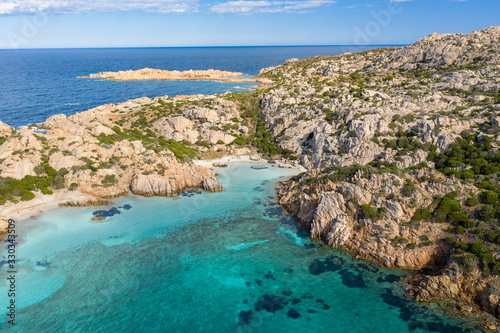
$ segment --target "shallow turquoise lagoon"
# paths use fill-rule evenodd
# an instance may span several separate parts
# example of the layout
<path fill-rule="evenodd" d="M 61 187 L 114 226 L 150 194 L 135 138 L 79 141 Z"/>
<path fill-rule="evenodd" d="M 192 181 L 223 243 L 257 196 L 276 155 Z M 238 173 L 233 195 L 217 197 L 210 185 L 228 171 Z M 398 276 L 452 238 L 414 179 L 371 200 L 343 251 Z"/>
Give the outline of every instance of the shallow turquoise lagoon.
<path fill-rule="evenodd" d="M 250 163 L 239 163 L 217 170 L 226 191 L 219 193 L 192 191 L 176 198 L 148 198 L 129 196 L 113 200 L 112 207 L 64 208 L 44 214 L 35 219 L 17 224 L 18 234 L 17 315 L 15 328 L 7 324 L 3 303 L 1 330 L 9 332 L 395 332 L 470 332 L 467 322 L 454 322 L 442 315 L 440 310 L 417 305 L 401 296 L 404 287 L 397 282 L 406 273 L 382 268 L 359 261 L 308 238 L 308 234 L 276 204 L 274 198 L 277 181 L 295 174 L 296 170 L 272 167 L 262 170 L 250 169 Z M 90 222 L 95 210 L 115 208 L 121 213 L 108 218 L 102 223 Z M 0 299 L 5 299 L 7 284 L 1 281 Z M 2 274 L 8 271 L 2 260 Z"/>

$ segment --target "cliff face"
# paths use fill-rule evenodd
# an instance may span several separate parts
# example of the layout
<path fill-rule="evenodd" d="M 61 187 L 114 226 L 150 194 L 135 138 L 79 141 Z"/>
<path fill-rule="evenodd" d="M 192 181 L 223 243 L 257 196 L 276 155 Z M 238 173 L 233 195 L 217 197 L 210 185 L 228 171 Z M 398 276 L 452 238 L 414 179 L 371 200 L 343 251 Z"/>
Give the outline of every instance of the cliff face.
<path fill-rule="evenodd" d="M 147 175 L 137 174 L 133 177 L 130 188 L 134 194 L 146 196 L 174 196 L 188 188 L 201 188 L 207 191 L 213 192 L 222 191 L 223 187 L 217 183 L 215 176 L 213 171 L 201 166 L 192 166 L 191 174 L 189 177 L 183 172 L 175 173 L 176 176 L 154 175 Z"/>
<path fill-rule="evenodd" d="M 289 61 L 283 65 L 262 70 L 260 75 L 274 80 L 276 84 L 264 91 L 261 103 L 265 122 L 281 147 L 292 151 L 310 171 L 285 183 L 279 194 L 280 203 L 316 238 L 324 240 L 331 246 L 350 250 L 362 258 L 375 260 L 383 265 L 431 272 L 408 279 L 410 294 L 421 302 L 435 299 L 452 300 L 468 305 L 473 305 L 498 316 L 500 272 L 500 232 L 498 225 L 500 214 L 498 173 L 500 169 L 500 27 L 492 27 L 468 34 L 431 35 L 407 47 Z"/>
<path fill-rule="evenodd" d="M 457 199 L 466 199 L 465 193 L 474 192 L 473 186 L 455 182 L 429 170 L 419 170 L 405 175 L 416 182 L 423 177 L 434 178 L 440 182 L 420 182 L 411 193 L 407 193 L 404 181 L 399 175 L 384 173 L 369 173 L 368 169 L 358 169 L 356 173 L 340 181 L 331 181 L 328 174 L 313 171 L 296 178 L 283 186 L 279 193 L 280 204 L 298 218 L 300 224 L 306 229 L 310 229 L 312 237 L 325 240 L 330 246 L 347 249 L 357 254 L 360 258 L 373 259 L 385 266 L 417 270 L 434 267 L 438 264 L 445 264 L 452 247 L 445 239 L 452 235 L 447 224 L 412 220 L 417 207 L 426 207 L 432 204 L 435 197 L 442 196 L 453 191 L 464 193 Z"/>

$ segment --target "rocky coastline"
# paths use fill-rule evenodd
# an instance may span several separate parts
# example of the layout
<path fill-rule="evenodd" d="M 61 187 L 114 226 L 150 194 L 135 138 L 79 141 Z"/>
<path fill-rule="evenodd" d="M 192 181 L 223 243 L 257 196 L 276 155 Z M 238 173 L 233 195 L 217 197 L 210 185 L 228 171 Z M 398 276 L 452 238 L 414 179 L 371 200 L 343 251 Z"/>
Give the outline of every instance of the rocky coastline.
<path fill-rule="evenodd" d="M 16 211 L 41 204 L 52 196 L 71 198 L 60 205 L 81 205 L 132 192 L 144 196 L 174 196 L 188 188 L 201 188 L 208 191 L 222 191 L 213 168 L 230 161 L 225 156 L 259 155 L 271 160 L 279 160 L 282 165 L 303 166 L 304 172 L 283 183 L 278 195 L 279 202 L 315 238 L 384 266 L 418 271 L 406 278 L 408 295 L 420 302 L 448 301 L 462 313 L 487 313 L 485 328 L 495 330 L 500 315 L 500 27 L 492 27 L 467 34 L 433 34 L 405 47 L 373 50 L 360 53 L 290 60 L 279 66 L 263 69 L 255 80 L 269 84 L 254 91 L 210 96 L 202 95 L 135 99 L 125 103 L 105 105 L 71 116 L 58 115 L 48 118 L 42 126 L 48 132 L 38 133 L 29 129 L 16 130 L 0 123 L 0 198 L 2 205 L 0 216 L 4 221 Z M 148 75 L 138 72 L 100 73 L 100 78 L 126 80 L 143 76 L 158 79 L 154 69 Z M 231 80 L 240 73 L 217 72 L 200 79 L 214 79 L 217 75 Z M 187 79 L 176 73 L 178 80 Z M 196 77 L 193 72 L 184 77 Z"/>
<path fill-rule="evenodd" d="M 267 84 L 273 83 L 270 79 L 251 77 L 244 77 L 245 73 L 216 70 L 212 69 L 204 70 L 172 71 L 147 68 L 142 69 L 113 72 L 107 71 L 80 77 L 80 78 L 99 79 L 118 81 L 149 80 L 178 81 L 186 80 L 199 81 L 218 81 L 235 83 L 240 82 L 255 82 Z"/>
<path fill-rule="evenodd" d="M 61 206 L 82 206 L 107 204 L 109 199 L 132 193 L 143 196 L 175 196 L 188 189 L 201 189 L 212 192 L 222 191 L 223 187 L 217 182 L 213 163 L 231 161 L 232 156 L 238 161 L 252 159 L 244 155 L 254 155 L 253 160 L 259 159 L 258 148 L 250 142 L 256 130 L 255 117 L 242 116 L 241 103 L 218 96 L 193 95 L 174 97 L 142 98 L 121 103 L 105 105 L 67 117 L 63 115 L 52 116 L 37 127 L 15 129 L 0 122 L 0 203 L 0 228 L 5 235 L 8 218 L 22 220 Z"/>
<path fill-rule="evenodd" d="M 407 277 L 408 294 L 418 301 L 448 301 L 461 313 L 476 313 L 482 311 L 499 318 L 500 252 L 498 234 L 499 208 L 500 104 L 500 27 L 491 27 L 467 34 L 430 35 L 410 46 L 292 61 L 277 67 L 261 70 L 261 75 L 278 82 L 263 94 L 261 103 L 265 122 L 280 147 L 292 151 L 309 171 L 284 183 L 279 195 L 279 201 L 313 237 L 324 241 L 333 247 L 348 250 L 360 258 L 372 260 L 384 266 L 415 270 L 422 274 Z M 498 324 L 489 319 L 487 327 L 494 330 Z"/>

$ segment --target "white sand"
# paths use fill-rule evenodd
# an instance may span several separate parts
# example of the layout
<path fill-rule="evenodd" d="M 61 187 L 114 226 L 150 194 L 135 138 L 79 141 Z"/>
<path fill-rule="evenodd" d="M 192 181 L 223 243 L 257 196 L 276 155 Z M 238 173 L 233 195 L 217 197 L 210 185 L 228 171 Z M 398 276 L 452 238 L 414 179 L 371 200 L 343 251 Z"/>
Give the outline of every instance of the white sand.
<path fill-rule="evenodd" d="M 97 198 L 87 194 L 82 193 L 78 191 L 59 190 L 50 195 L 44 195 L 40 193 L 36 193 L 36 197 L 29 201 L 21 201 L 17 204 L 9 203 L 0 206 L 0 230 L 7 227 L 6 222 L 9 218 L 15 220 L 16 222 L 30 218 L 44 212 L 59 208 L 59 204 L 67 201 L 80 202 L 84 202 L 96 200 Z"/>
<path fill-rule="evenodd" d="M 16 222 L 33 217 L 41 213 L 59 208 L 59 204 L 67 201 L 80 202 L 84 202 L 93 201 L 99 198 L 77 191 L 59 190 L 50 195 L 44 195 L 40 193 L 36 193 L 36 197 L 32 200 L 28 201 L 21 201 L 17 204 L 7 203 L 0 207 L 0 230 L 7 228 L 7 219 L 14 219 Z M 194 164 L 210 168 L 214 168 L 213 163 L 217 164 L 239 163 L 245 162 L 250 163 L 268 163 L 266 160 L 257 155 L 251 156 L 243 155 L 245 156 L 226 156 L 222 158 L 211 160 L 195 160 Z M 279 167 L 294 168 L 303 172 L 307 171 L 303 166 L 288 164 L 277 161 L 275 165 Z"/>
<path fill-rule="evenodd" d="M 267 163 L 268 161 L 264 159 L 257 155 L 251 156 L 244 155 L 242 156 L 226 156 L 218 159 L 210 160 L 193 160 L 194 164 L 202 166 L 209 168 L 213 168 L 215 166 L 212 164 L 225 164 L 239 162 L 237 163 L 244 162 L 253 163 L 257 162 L 262 163 Z M 277 161 L 275 164 L 276 166 L 281 167 L 292 168 L 300 170 L 301 172 L 305 172 L 306 170 L 303 166 L 299 165 L 294 165 Z"/>

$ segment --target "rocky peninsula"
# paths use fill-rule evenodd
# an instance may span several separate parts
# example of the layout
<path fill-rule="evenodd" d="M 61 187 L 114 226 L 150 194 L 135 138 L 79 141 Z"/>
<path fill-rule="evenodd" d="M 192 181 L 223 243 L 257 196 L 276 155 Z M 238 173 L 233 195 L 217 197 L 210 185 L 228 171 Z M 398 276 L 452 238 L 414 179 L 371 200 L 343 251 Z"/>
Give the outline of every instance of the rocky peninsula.
<path fill-rule="evenodd" d="M 36 207 L 52 196 L 60 198 L 62 205 L 90 204 L 128 193 L 171 196 L 187 188 L 202 188 L 209 191 L 222 190 L 212 169 L 193 163 L 195 159 L 210 159 L 228 155 L 242 155 L 256 152 L 271 160 L 283 160 L 304 166 L 307 171 L 283 183 L 279 195 L 279 201 L 313 237 L 384 266 L 415 270 L 406 280 L 408 293 L 418 301 L 445 301 L 464 314 L 489 313 L 487 328 L 495 329 L 500 306 L 500 27 L 492 27 L 467 34 L 433 34 L 409 46 L 373 50 L 360 53 L 316 57 L 302 60 L 294 59 L 280 66 L 263 69 L 256 80 L 272 83 L 255 91 L 209 96 L 201 95 L 177 97 L 142 98 L 119 104 L 104 105 L 72 116 L 55 115 L 42 124 L 47 134 L 36 133 L 29 129 L 15 130 L 4 124 L 0 125 L 0 182 L 1 218 L 8 218 L 24 207 Z M 140 77 L 135 74 L 103 74 L 106 79 Z"/>
<path fill-rule="evenodd" d="M 42 133 L 26 128 L 16 130 L 5 124 L 0 123 L 0 204 L 1 229 L 5 230 L 7 218 L 22 219 L 59 206 L 78 206 L 107 204 L 108 199 L 131 193 L 146 196 L 174 196 L 187 189 L 203 189 L 207 191 L 221 191 L 211 164 L 201 163 L 196 159 L 210 160 L 226 156 L 254 155 L 259 151 L 283 152 L 275 149 L 269 135 L 263 140 L 265 130 L 257 112 L 247 114 L 241 109 L 250 107 L 238 100 L 238 94 L 228 94 L 224 97 L 200 95 L 174 97 L 142 98 L 118 104 L 105 105 L 67 117 L 61 114 L 50 117 L 40 127 L 47 132 Z"/>
<path fill-rule="evenodd" d="M 277 82 L 263 94 L 261 102 L 264 119 L 279 147 L 292 151 L 310 171 L 285 183 L 280 193 L 280 202 L 314 238 L 322 239 L 333 247 L 346 249 L 365 259 L 373 260 L 385 266 L 416 270 L 422 273 L 408 278 L 409 293 L 419 301 L 450 300 L 465 314 L 481 309 L 495 316 L 499 316 L 500 282 L 499 176 L 500 166 L 500 27 L 492 27 L 467 34 L 431 35 L 410 46 L 301 60 L 264 70 L 260 74 Z"/>
<path fill-rule="evenodd" d="M 101 79 L 117 81 L 148 80 L 179 81 L 187 80 L 204 81 L 218 81 L 235 83 L 238 82 L 256 82 L 268 84 L 272 82 L 265 78 L 260 78 L 242 77 L 246 74 L 239 72 L 224 71 L 211 69 L 205 70 L 171 71 L 158 69 L 144 68 L 144 69 L 113 72 L 107 71 L 80 77 L 80 78 Z"/>

